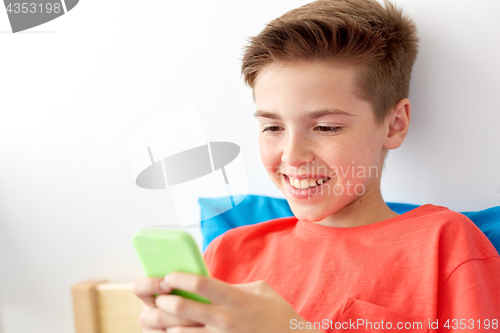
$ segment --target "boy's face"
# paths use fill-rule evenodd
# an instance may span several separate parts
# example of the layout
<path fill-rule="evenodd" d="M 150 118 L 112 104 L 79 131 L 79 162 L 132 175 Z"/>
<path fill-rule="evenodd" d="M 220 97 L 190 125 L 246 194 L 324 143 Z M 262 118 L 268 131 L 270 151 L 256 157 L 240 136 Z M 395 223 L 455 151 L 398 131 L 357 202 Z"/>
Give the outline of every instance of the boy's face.
<path fill-rule="evenodd" d="M 380 176 L 386 151 L 384 144 L 388 131 L 385 126 L 381 126 L 376 123 L 371 104 L 355 95 L 355 68 L 323 62 L 305 62 L 303 63 L 274 63 L 263 68 L 255 82 L 254 89 L 257 111 L 255 115 L 259 123 L 259 143 L 261 158 L 272 180 L 284 194 L 294 214 L 299 220 L 312 222 L 327 221 L 349 204 L 357 200 L 375 200 L 380 194 Z M 295 187 L 289 183 L 294 177 L 299 180 L 293 180 Z"/>

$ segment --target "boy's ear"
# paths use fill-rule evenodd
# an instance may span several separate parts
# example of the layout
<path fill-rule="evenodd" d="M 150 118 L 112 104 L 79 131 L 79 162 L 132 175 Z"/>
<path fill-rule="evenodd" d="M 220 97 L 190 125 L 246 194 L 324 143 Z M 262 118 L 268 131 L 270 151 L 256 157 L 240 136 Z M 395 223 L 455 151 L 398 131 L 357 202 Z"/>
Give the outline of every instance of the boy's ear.
<path fill-rule="evenodd" d="M 410 101 L 406 98 L 404 98 L 395 105 L 391 112 L 386 119 L 384 126 L 387 130 L 387 136 L 384 143 L 384 147 L 388 149 L 394 149 L 399 147 L 403 142 L 408 132 L 411 115 L 411 106 Z"/>

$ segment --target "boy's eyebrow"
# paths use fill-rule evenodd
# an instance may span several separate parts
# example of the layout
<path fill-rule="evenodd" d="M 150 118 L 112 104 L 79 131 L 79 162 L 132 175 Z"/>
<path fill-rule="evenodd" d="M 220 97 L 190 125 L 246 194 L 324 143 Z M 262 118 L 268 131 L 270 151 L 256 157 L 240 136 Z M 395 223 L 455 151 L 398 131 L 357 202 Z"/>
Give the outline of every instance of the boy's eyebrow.
<path fill-rule="evenodd" d="M 352 117 L 356 116 L 352 114 L 342 110 L 336 109 L 326 109 L 328 110 L 324 110 L 314 111 L 306 114 L 301 118 L 308 119 L 313 119 L 322 117 L 327 115 L 331 115 L 352 116 Z M 254 113 L 253 117 L 261 117 L 273 119 L 281 119 L 279 115 L 275 113 L 270 112 L 266 111 L 258 110 Z"/>

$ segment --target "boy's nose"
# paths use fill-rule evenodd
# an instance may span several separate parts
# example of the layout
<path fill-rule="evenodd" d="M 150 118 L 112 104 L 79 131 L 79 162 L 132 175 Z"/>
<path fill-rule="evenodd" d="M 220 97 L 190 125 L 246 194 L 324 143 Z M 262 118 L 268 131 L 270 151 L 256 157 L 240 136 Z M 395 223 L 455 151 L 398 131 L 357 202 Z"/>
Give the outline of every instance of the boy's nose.
<path fill-rule="evenodd" d="M 296 167 L 312 163 L 315 157 L 313 153 L 308 148 L 305 142 L 298 142 L 296 143 L 290 143 L 287 147 L 283 152 L 281 158 L 282 162 L 286 163 L 291 166 L 295 166 Z"/>
<path fill-rule="evenodd" d="M 297 162 L 291 161 L 293 162 L 287 162 L 289 161 L 283 154 L 281 160 L 281 161 L 293 166 L 299 166 L 305 164 L 305 165 L 310 164 L 312 164 L 314 162 L 314 158 L 305 160 L 301 162 L 302 161 Z"/>

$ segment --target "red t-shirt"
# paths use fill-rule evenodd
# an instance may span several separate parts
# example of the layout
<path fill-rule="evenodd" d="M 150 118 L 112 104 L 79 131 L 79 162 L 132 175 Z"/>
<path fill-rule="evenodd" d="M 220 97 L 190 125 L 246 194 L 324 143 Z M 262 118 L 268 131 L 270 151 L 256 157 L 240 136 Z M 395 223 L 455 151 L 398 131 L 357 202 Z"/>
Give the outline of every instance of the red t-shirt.
<path fill-rule="evenodd" d="M 405 331 L 409 323 L 422 322 L 421 327 L 414 323 L 410 332 L 475 332 L 488 326 L 490 332 L 500 330 L 500 256 L 486 236 L 466 216 L 443 207 L 427 204 L 399 216 L 368 225 L 349 228 L 335 228 L 299 221 L 294 217 L 282 218 L 230 230 L 215 239 L 206 250 L 204 256 L 211 276 L 233 284 L 263 280 L 288 301 L 301 316 L 323 332 L 370 332 Z M 300 329 L 291 322 L 290 328 Z M 436 319 L 439 330 L 434 330 Z"/>

